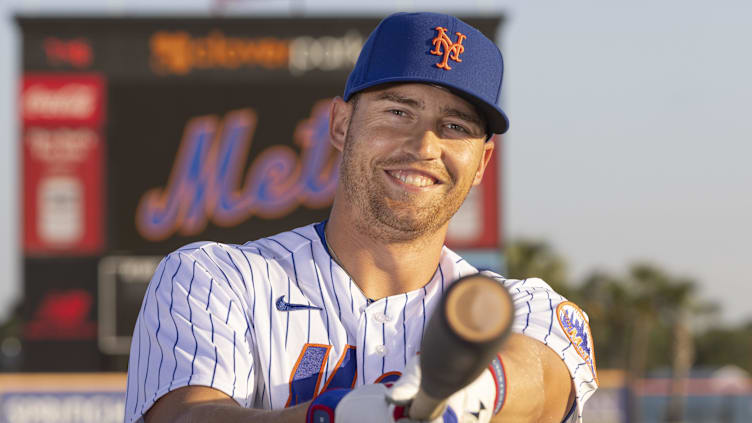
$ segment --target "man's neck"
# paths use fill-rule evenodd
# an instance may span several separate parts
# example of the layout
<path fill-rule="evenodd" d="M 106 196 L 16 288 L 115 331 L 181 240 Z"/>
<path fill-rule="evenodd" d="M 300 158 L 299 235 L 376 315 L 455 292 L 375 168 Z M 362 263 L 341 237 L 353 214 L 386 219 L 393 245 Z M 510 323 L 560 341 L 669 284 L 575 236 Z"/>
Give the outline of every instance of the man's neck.
<path fill-rule="evenodd" d="M 406 241 L 388 241 L 374 236 L 366 231 L 361 230 L 349 214 L 339 212 L 335 204 L 326 227 L 325 232 L 328 245 L 333 252 L 333 256 L 368 298 L 377 299 L 418 289 L 429 283 L 435 272 L 439 262 L 446 232 L 446 225 L 438 231 Z"/>

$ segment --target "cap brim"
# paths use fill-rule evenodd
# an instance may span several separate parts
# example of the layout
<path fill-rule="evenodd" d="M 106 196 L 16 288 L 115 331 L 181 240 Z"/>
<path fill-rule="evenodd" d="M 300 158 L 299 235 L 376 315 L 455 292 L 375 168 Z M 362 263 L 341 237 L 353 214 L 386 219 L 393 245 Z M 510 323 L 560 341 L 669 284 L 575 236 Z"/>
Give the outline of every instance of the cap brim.
<path fill-rule="evenodd" d="M 501 108 L 496 105 L 492 105 L 470 94 L 452 87 L 447 87 L 452 90 L 452 92 L 468 101 L 476 106 L 483 114 L 486 120 L 489 133 L 494 134 L 504 134 L 509 128 L 509 121 L 506 115 Z"/>

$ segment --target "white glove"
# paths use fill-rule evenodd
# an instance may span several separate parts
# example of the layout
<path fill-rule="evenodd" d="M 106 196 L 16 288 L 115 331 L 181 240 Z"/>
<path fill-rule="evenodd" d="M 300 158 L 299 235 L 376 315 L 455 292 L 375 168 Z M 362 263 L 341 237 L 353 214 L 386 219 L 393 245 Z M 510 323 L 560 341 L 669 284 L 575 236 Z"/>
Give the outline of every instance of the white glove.
<path fill-rule="evenodd" d="M 494 378 L 489 370 L 485 370 L 478 378 L 469 385 L 451 396 L 447 403 L 447 407 L 460 423 L 488 423 L 492 417 L 496 390 Z M 417 394 L 420 386 L 421 374 L 419 355 L 416 355 L 409 361 L 400 378 L 387 391 L 387 402 L 398 405 L 408 405 Z M 442 419 L 437 419 L 434 423 Z"/>
<path fill-rule="evenodd" d="M 418 392 L 421 378 L 419 360 L 419 356 L 415 356 L 408 363 L 401 376 L 393 385 L 375 384 L 361 386 L 351 390 L 343 389 L 328 391 L 318 396 L 310 406 L 307 415 L 307 423 L 418 423 L 406 416 L 410 403 Z M 492 415 L 494 398 L 496 394 L 494 378 L 487 369 L 479 378 L 465 388 L 450 397 L 446 408 L 440 417 L 429 422 L 421 423 L 488 423 Z"/>

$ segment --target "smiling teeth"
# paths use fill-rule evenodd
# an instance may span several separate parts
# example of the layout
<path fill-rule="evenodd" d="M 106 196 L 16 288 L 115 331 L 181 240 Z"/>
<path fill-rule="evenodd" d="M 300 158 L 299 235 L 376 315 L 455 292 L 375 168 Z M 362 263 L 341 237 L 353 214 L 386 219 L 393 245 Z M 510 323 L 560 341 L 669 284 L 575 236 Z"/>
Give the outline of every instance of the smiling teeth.
<path fill-rule="evenodd" d="M 432 178 L 428 177 L 418 174 L 413 173 L 409 173 L 402 171 L 393 171 L 389 173 L 394 177 L 409 185 L 420 187 L 430 186 L 434 184 L 434 180 Z"/>

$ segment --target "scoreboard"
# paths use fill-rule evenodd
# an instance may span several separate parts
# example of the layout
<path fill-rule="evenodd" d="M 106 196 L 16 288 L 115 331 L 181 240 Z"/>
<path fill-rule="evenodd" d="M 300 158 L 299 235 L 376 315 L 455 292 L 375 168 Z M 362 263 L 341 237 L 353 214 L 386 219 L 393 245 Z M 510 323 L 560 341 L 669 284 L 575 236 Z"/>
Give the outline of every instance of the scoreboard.
<path fill-rule="evenodd" d="M 202 240 L 242 243 L 326 218 L 336 185 L 340 158 L 327 137 L 330 98 L 340 95 L 366 37 L 379 21 L 374 18 L 175 18 L 17 17 L 23 38 L 23 67 L 19 99 L 23 177 L 22 243 L 25 288 L 22 371 L 81 371 L 124 370 L 132 330 L 146 285 L 161 257 L 187 243 Z M 474 189 L 450 228 L 449 244 L 499 262 L 500 224 L 496 162 L 488 169 L 484 184 Z M 495 40 L 500 17 L 466 19 Z"/>

